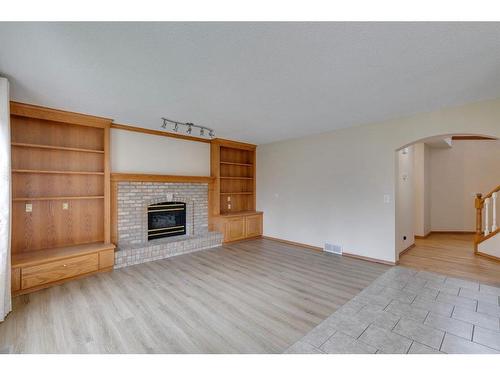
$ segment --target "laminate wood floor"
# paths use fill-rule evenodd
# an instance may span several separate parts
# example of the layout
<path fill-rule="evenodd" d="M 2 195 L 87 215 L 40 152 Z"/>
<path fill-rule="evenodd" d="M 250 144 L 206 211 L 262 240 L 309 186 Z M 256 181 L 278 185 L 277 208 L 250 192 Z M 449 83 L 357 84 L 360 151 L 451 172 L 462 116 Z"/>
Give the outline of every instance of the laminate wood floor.
<path fill-rule="evenodd" d="M 71 282 L 14 299 L 14 309 L 0 326 L 0 352 L 27 353 L 280 353 L 331 314 L 390 267 L 383 265 L 314 251 L 265 239 L 258 239 L 129 267 Z"/>
<path fill-rule="evenodd" d="M 416 239 L 416 246 L 400 256 L 400 265 L 414 268 L 477 281 L 496 286 L 500 286 L 500 262 L 474 254 L 473 238 L 474 234 L 446 234 L 434 233 L 424 239 Z"/>

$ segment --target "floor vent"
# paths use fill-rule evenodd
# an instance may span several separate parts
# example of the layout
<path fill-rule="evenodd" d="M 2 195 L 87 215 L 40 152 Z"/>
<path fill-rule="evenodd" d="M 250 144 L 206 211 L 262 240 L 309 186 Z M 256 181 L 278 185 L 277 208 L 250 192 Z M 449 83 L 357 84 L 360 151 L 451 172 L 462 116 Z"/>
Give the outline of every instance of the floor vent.
<path fill-rule="evenodd" d="M 339 245 L 329 243 L 325 243 L 324 247 L 324 251 L 327 252 L 341 255 L 342 253 L 342 247 Z"/>

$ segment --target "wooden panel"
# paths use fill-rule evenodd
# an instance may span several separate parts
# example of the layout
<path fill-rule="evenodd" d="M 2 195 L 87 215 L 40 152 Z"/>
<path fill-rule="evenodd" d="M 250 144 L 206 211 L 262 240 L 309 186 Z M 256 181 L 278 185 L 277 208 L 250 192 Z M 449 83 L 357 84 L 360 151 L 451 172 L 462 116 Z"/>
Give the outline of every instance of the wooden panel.
<path fill-rule="evenodd" d="M 253 165 L 246 165 L 248 166 L 241 165 L 229 164 L 221 163 L 220 166 L 220 175 L 222 176 L 233 177 L 253 177 Z"/>
<path fill-rule="evenodd" d="M 249 215 L 251 216 L 246 216 L 245 220 L 246 226 L 245 230 L 245 234 L 247 238 L 252 237 L 254 237 L 262 235 L 262 215 Z"/>
<path fill-rule="evenodd" d="M 94 150 L 104 150 L 104 144 L 103 129 L 62 123 L 32 118 L 28 118 L 11 116 L 11 141 L 14 143 L 21 143 L 38 144 L 63 147 L 91 149 Z"/>
<path fill-rule="evenodd" d="M 239 218 L 232 218 L 227 220 L 226 224 L 225 241 L 234 241 L 239 240 L 245 238 L 245 221 L 243 216 Z"/>
<path fill-rule="evenodd" d="M 66 123 L 83 125 L 89 127 L 95 127 L 102 128 L 113 121 L 112 119 L 101 117 L 66 111 L 59 110 L 45 107 L 10 101 L 10 114 L 20 116 L 27 118 L 42 119 Z"/>
<path fill-rule="evenodd" d="M 113 267 L 115 258 L 114 249 L 108 249 L 110 250 L 101 251 L 99 254 L 99 268 L 101 269 L 106 268 Z"/>
<path fill-rule="evenodd" d="M 99 263 L 98 254 L 91 254 L 62 260 L 34 266 L 26 267 L 22 269 L 22 288 L 25 289 L 48 283 L 73 277 L 82 274 L 97 271 Z"/>
<path fill-rule="evenodd" d="M 95 253 L 106 250 L 115 249 L 115 244 L 99 242 L 95 243 L 83 244 L 57 248 L 47 249 L 23 253 L 12 254 L 12 267 L 23 267 L 35 265 L 68 258 L 72 258 L 76 256 Z"/>
<path fill-rule="evenodd" d="M 248 192 L 253 193 L 253 180 L 239 179 L 221 179 L 220 185 L 220 192 L 223 193 L 244 192 Z"/>
<path fill-rule="evenodd" d="M 220 147 L 220 161 L 223 162 L 246 163 L 252 163 L 253 158 L 252 155 L 254 151 L 236 149 L 225 147 Z"/>
<path fill-rule="evenodd" d="M 25 212 L 25 202 L 13 202 L 12 229 L 12 252 L 14 253 L 69 245 L 81 243 L 100 242 L 104 241 L 103 210 L 102 198 L 93 200 L 71 200 L 67 202 L 69 206 L 68 210 L 62 210 L 63 201 L 32 201 L 32 212 Z"/>
<path fill-rule="evenodd" d="M 233 213 L 244 212 L 252 210 L 253 195 L 243 194 L 231 194 L 227 195 L 221 194 L 220 201 L 220 213 L 223 215 L 229 213 Z M 229 195 L 231 199 L 230 203 L 227 199 Z M 229 203 L 231 207 L 229 210 Z"/>
<path fill-rule="evenodd" d="M 111 214 L 110 191 L 110 128 L 108 124 L 104 130 L 104 158 L 103 162 L 104 176 L 104 205 L 103 209 L 104 213 L 104 242 L 111 242 Z"/>
<path fill-rule="evenodd" d="M 104 196 L 104 181 L 103 176 L 95 175 L 76 175 L 54 174 L 23 174 L 15 173 L 12 177 L 12 193 L 14 198 L 23 197 L 36 197 L 79 196 Z"/>
<path fill-rule="evenodd" d="M 206 176 L 187 176 L 167 175 L 145 174 L 139 174 L 117 173 L 111 173 L 111 181 L 131 181 L 154 182 L 170 182 L 193 183 L 209 183 L 213 180 L 212 177 Z"/>
<path fill-rule="evenodd" d="M 96 153 L 86 153 L 71 151 L 54 150 L 50 149 L 26 148 L 14 148 L 12 150 L 12 169 L 19 169 L 51 170 L 62 171 L 75 171 L 98 172 L 103 172 L 103 165 L 104 155 Z"/>
<path fill-rule="evenodd" d="M 17 291 L 21 289 L 21 269 L 19 268 L 13 268 L 11 271 L 11 289 L 13 292 Z"/>

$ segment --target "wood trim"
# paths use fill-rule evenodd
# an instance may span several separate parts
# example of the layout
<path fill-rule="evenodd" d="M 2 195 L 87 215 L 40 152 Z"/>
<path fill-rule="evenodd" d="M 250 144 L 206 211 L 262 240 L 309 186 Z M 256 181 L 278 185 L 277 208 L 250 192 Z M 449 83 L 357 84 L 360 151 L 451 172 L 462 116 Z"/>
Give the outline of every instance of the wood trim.
<path fill-rule="evenodd" d="M 452 140 L 456 141 L 456 140 L 460 141 L 461 140 L 498 140 L 495 138 L 483 136 L 452 136 Z"/>
<path fill-rule="evenodd" d="M 309 250 L 310 250 L 318 252 L 323 252 L 323 248 L 319 247 L 296 242 L 282 239 L 268 236 L 262 236 L 263 239 L 265 239 L 282 243 L 294 246 L 305 248 Z"/>
<path fill-rule="evenodd" d="M 223 147 L 237 148 L 242 149 L 254 151 L 255 150 L 257 146 L 254 144 L 247 143 L 219 138 L 215 138 L 210 142 L 218 144 Z"/>
<path fill-rule="evenodd" d="M 410 250 L 417 245 L 414 242 L 413 244 L 409 246 L 405 249 L 400 252 L 399 255 L 400 256 L 404 254 Z"/>
<path fill-rule="evenodd" d="M 475 251 L 475 254 L 483 257 L 497 261 L 499 261 L 500 263 L 500 258 L 489 254 L 484 253 L 477 251 Z"/>
<path fill-rule="evenodd" d="M 83 274 L 81 274 L 67 278 L 40 285 L 27 289 L 20 289 L 16 291 L 12 291 L 12 295 L 13 297 L 17 296 L 31 293 L 40 290 L 53 286 L 60 285 L 70 281 L 81 279 L 93 275 L 100 273 L 109 272 L 113 271 L 113 267 L 107 267 L 109 268 L 98 269 L 98 270 Z"/>
<path fill-rule="evenodd" d="M 117 244 L 118 237 L 117 222 L 117 211 L 118 207 L 117 200 L 117 182 L 112 180 L 111 179 L 110 184 L 110 221 L 111 243 Z"/>
<path fill-rule="evenodd" d="M 111 232 L 110 225 L 111 221 L 110 218 L 111 214 L 110 212 L 111 208 L 110 203 L 110 188 L 111 190 L 110 181 L 110 124 L 107 124 L 104 130 L 104 242 L 108 243 L 111 242 Z"/>
<path fill-rule="evenodd" d="M 213 178 L 209 176 L 191 176 L 169 175 L 148 174 L 128 173 L 111 173 L 111 181 L 119 182 L 122 181 L 154 182 L 168 182 L 191 183 L 211 183 L 213 180 Z"/>
<path fill-rule="evenodd" d="M 428 234 L 430 235 L 431 234 L 473 234 L 476 232 L 474 231 L 432 231 Z"/>
<path fill-rule="evenodd" d="M 484 200 L 491 197 L 493 193 L 500 191 L 500 185 L 498 185 L 498 186 L 487 194 L 483 196 L 482 195 L 482 200 L 484 203 Z"/>
<path fill-rule="evenodd" d="M 376 263 L 388 265 L 393 266 L 397 264 L 396 262 L 392 262 L 375 258 L 368 257 L 362 256 L 355 254 L 343 252 L 342 255 L 348 257 L 362 260 Z"/>
<path fill-rule="evenodd" d="M 164 131 L 149 129 L 143 128 L 127 125 L 112 123 L 111 126 L 112 129 L 117 129 L 136 132 L 154 135 L 167 137 L 180 139 L 184 140 L 200 142 L 205 143 L 211 143 L 212 139 L 199 138 L 197 137 Z"/>
<path fill-rule="evenodd" d="M 487 235 L 482 234 L 482 237 L 480 238 L 475 241 L 476 245 L 477 245 L 494 236 L 500 233 L 500 228 L 497 228 L 495 231 L 491 232 Z"/>
<path fill-rule="evenodd" d="M 11 101 L 10 104 L 10 114 L 12 115 L 53 121 L 92 127 L 104 128 L 105 126 L 110 124 L 113 120 L 108 118 L 100 117 L 84 114 L 74 112 L 66 111 L 40 106 L 17 102 Z"/>

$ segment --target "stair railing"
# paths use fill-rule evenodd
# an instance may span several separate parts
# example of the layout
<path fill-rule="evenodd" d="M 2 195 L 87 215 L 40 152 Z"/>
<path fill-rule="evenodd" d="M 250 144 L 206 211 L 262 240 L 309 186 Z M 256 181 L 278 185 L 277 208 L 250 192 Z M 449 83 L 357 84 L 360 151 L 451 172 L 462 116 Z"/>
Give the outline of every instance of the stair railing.
<path fill-rule="evenodd" d="M 475 202 L 476 214 L 476 231 L 475 236 L 476 252 L 477 250 L 477 245 L 487 239 L 498 233 L 499 229 L 497 223 L 497 201 L 498 193 L 500 190 L 500 185 L 493 190 L 491 192 L 484 196 L 480 193 L 476 194 Z M 490 225 L 490 215 L 492 219 L 492 221 Z"/>

